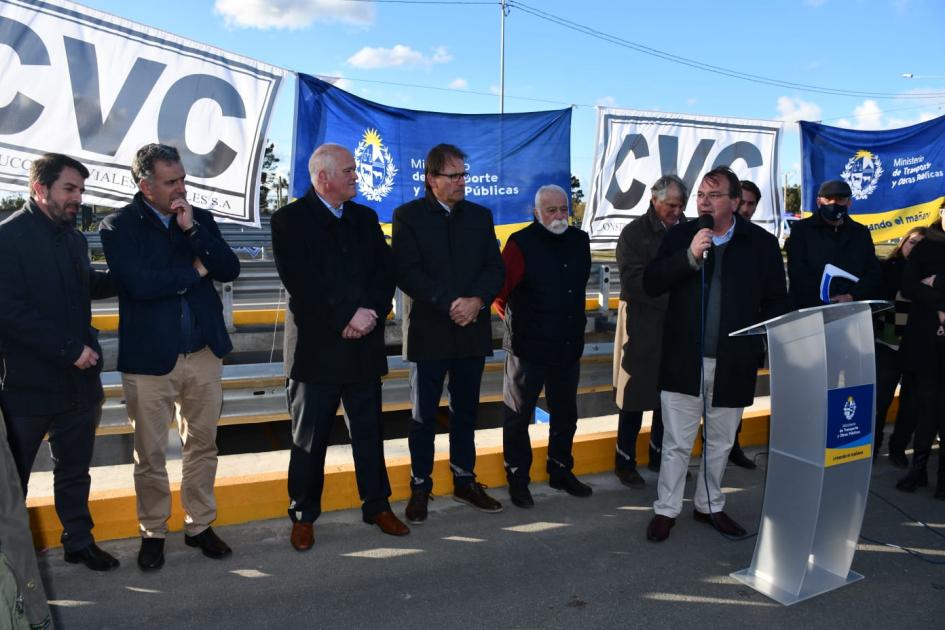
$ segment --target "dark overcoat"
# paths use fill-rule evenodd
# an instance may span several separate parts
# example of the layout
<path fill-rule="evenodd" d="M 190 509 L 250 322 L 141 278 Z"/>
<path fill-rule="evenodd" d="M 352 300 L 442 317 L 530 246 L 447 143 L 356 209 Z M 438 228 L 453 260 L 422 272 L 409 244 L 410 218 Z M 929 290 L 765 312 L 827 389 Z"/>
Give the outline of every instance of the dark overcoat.
<path fill-rule="evenodd" d="M 728 337 L 729 333 L 785 313 L 788 306 L 784 267 L 777 239 L 762 228 L 736 216 L 733 234 L 722 257 L 720 310 L 720 326 L 716 356 L 717 360 L 712 403 L 718 407 L 747 407 L 753 402 L 757 372 L 762 363 L 764 347 L 760 336 Z M 695 396 L 699 395 L 701 384 L 701 354 L 703 305 L 708 298 L 710 284 L 717 258 L 714 248 L 709 250 L 708 257 L 701 269 L 693 269 L 687 252 L 699 225 L 696 220 L 674 226 L 667 234 L 656 257 L 644 271 L 644 288 L 651 297 L 668 293 L 669 299 L 664 328 L 659 389 Z"/>
<path fill-rule="evenodd" d="M 882 293 L 882 273 L 875 251 L 869 229 L 848 217 L 838 226 L 833 226 L 825 222 L 819 212 L 794 224 L 785 247 L 787 253 L 792 307 L 796 309 L 822 305 L 820 286 L 826 264 L 832 264 L 860 278 L 855 284 L 847 279 L 837 278 L 831 285 L 830 295 L 848 293 L 856 300 L 877 299 Z"/>
<path fill-rule="evenodd" d="M 271 220 L 273 251 L 278 273 L 290 296 L 289 304 L 297 329 L 297 340 L 290 378 L 311 383 L 356 383 L 374 380 L 387 373 L 384 333 L 386 317 L 391 310 L 395 286 L 391 251 L 381 230 L 376 213 L 366 206 L 350 201 L 344 203 L 341 218 L 336 218 L 310 187 L 306 195 L 275 212 Z M 343 339 L 342 332 L 360 307 L 374 309 L 379 319 L 372 332 L 359 339 Z"/>
<path fill-rule="evenodd" d="M 406 356 L 411 361 L 449 359 L 490 356 L 492 352 L 491 314 L 489 308 L 503 286 L 504 267 L 494 230 L 491 212 L 483 206 L 464 200 L 456 203 L 451 212 L 447 212 L 429 191 L 426 196 L 398 207 L 393 214 L 392 243 L 398 286 L 413 300 L 409 314 Z M 463 327 L 454 323 L 449 316 L 450 305 L 457 297 L 479 297 L 485 307 L 476 321 Z"/>
<path fill-rule="evenodd" d="M 82 371 L 73 365 L 87 345 L 101 355 L 97 332 L 91 325 L 91 299 L 110 297 L 116 295 L 116 286 L 110 274 L 91 269 L 85 237 L 72 226 L 56 225 L 32 201 L 0 224 L 0 385 L 2 399 L 9 416 L 39 416 L 92 407 L 102 401 L 102 389 L 99 377 L 103 362 Z"/>
<path fill-rule="evenodd" d="M 906 261 L 902 276 L 902 295 L 912 301 L 900 351 L 903 358 L 903 365 L 915 372 L 937 369 L 941 356 L 945 354 L 945 336 L 938 336 L 939 324 L 938 311 L 945 311 L 945 234 L 939 224 L 928 229 L 926 238 L 917 243 Z M 934 275 L 935 279 L 932 286 L 925 285 L 922 280 Z"/>
<path fill-rule="evenodd" d="M 652 203 L 647 212 L 626 225 L 621 232 L 616 249 L 616 256 L 620 279 L 620 298 L 627 303 L 625 327 L 626 339 L 620 365 L 630 378 L 629 385 L 624 391 L 622 409 L 633 411 L 659 409 L 659 395 L 658 382 L 664 321 L 669 295 L 650 296 L 644 291 L 643 278 L 645 268 L 656 255 L 667 231 L 657 216 Z"/>

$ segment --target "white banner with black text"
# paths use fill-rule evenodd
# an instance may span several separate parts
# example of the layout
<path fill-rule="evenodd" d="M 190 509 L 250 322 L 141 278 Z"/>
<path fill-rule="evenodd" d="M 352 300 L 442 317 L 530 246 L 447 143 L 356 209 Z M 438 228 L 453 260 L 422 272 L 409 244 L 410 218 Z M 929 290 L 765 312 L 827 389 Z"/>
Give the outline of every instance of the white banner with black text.
<path fill-rule="evenodd" d="M 126 205 L 137 190 L 129 167 L 137 149 L 148 143 L 158 142 L 178 148 L 187 174 L 188 200 L 224 219 L 259 226 L 258 205 L 259 174 L 265 135 L 275 98 L 284 77 L 284 70 L 68 2 L 32 0 L 0 0 L 0 67 L 4 76 L 0 86 L 0 186 L 13 191 L 26 191 L 31 160 L 46 152 L 66 153 L 84 163 L 92 173 L 86 182 L 85 202 L 113 206 Z"/>
<path fill-rule="evenodd" d="M 761 199 L 752 220 L 773 233 L 778 233 L 781 210 L 781 202 L 777 178 L 777 158 L 781 124 L 777 122 L 641 111 L 599 107 L 598 112 L 597 141 L 591 186 L 582 228 L 590 234 L 592 250 L 614 250 L 622 228 L 634 218 L 646 214 L 651 198 L 650 188 L 657 179 L 668 174 L 678 175 L 691 191 L 685 214 L 692 219 L 696 214 L 694 193 L 705 173 L 718 166 L 730 166 L 742 180 L 752 180 L 761 190 Z"/>

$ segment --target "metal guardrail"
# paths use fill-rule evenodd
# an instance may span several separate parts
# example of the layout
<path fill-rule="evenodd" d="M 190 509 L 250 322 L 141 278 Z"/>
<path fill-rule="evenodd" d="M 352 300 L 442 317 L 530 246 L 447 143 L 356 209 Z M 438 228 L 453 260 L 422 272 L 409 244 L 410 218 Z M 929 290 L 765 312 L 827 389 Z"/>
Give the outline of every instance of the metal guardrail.
<path fill-rule="evenodd" d="M 223 378 L 224 399 L 219 425 L 254 424 L 289 420 L 285 390 L 286 379 L 282 363 L 224 365 Z M 590 393 L 608 391 L 612 388 L 612 343 L 594 343 L 585 345 L 578 393 Z M 101 376 L 106 396 L 97 435 L 131 434 L 119 372 L 106 372 Z M 409 364 L 400 357 L 392 356 L 388 358 L 389 373 L 382 381 L 383 411 L 392 411 L 410 409 L 410 401 L 408 377 Z M 504 371 L 505 352 L 500 350 L 487 359 L 482 381 L 480 402 L 496 402 L 502 400 L 502 382 Z M 448 404 L 445 397 L 440 404 Z"/>
<path fill-rule="evenodd" d="M 286 296 L 273 261 L 267 260 L 242 260 L 241 274 L 234 282 L 217 285 L 224 307 L 224 317 L 229 330 L 234 330 L 236 325 L 234 313 L 243 310 L 286 308 Z M 588 298 L 593 302 L 588 309 L 605 311 L 612 308 L 611 298 L 619 295 L 619 276 L 616 272 L 616 267 L 609 263 L 593 263 L 590 277 L 586 290 Z M 117 298 L 107 300 L 93 301 L 93 315 L 115 314 L 118 310 Z M 399 321 L 403 308 L 394 308 L 393 320 Z M 402 298 L 398 288 L 394 303 L 402 306 Z M 96 262 L 93 266 L 99 269 L 106 269 L 105 262 Z"/>
<path fill-rule="evenodd" d="M 233 282 L 217 285 L 224 307 L 224 318 L 229 331 L 235 330 L 238 317 L 234 314 L 240 311 L 252 311 L 285 309 L 285 293 L 271 256 L 271 232 L 269 226 L 270 215 L 262 214 L 260 229 L 233 223 L 219 222 L 218 226 L 225 240 L 240 255 L 242 268 L 239 278 Z M 611 296 L 619 294 L 619 276 L 615 273 L 616 267 L 608 263 L 592 263 L 592 270 L 586 291 L 589 310 L 605 311 L 612 308 Z M 117 299 L 93 301 L 93 315 L 98 316 L 96 326 L 103 330 L 117 329 L 117 320 L 113 317 L 118 311 Z M 92 258 L 101 258 L 101 239 L 98 231 L 85 232 Z M 393 319 L 398 322 L 403 311 L 402 294 L 397 290 Z M 252 320 L 267 319 L 269 324 L 280 321 L 279 314 L 273 313 L 267 318 L 256 317 Z M 107 265 L 101 261 L 94 263 L 95 268 L 105 269 Z"/>

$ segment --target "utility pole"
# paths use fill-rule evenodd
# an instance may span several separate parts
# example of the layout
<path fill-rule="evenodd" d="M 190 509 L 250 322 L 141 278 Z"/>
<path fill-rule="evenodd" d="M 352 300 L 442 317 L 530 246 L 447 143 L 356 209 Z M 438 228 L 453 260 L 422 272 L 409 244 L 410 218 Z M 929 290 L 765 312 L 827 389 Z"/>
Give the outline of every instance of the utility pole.
<path fill-rule="evenodd" d="M 504 114 L 504 97 L 505 75 L 505 20 L 508 13 L 508 7 L 507 0 L 501 0 L 500 5 L 501 16 L 500 17 L 500 72 L 499 95 L 499 113 Z"/>
<path fill-rule="evenodd" d="M 277 176 L 275 184 L 277 199 L 277 203 L 280 208 L 285 205 L 287 201 L 283 193 L 287 189 L 288 185 L 287 181 L 281 176 Z"/>

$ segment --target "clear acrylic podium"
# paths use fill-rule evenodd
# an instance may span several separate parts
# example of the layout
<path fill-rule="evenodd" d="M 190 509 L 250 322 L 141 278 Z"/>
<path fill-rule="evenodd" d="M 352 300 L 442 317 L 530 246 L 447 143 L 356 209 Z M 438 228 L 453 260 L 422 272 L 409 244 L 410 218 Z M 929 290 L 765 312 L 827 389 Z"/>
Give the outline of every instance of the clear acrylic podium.
<path fill-rule="evenodd" d="M 767 334 L 770 372 L 771 412 L 768 467 L 758 536 L 750 568 L 730 574 L 736 579 L 786 606 L 862 579 L 861 575 L 850 570 L 866 507 L 872 462 L 875 371 L 872 313 L 890 307 L 889 302 L 853 302 L 804 309 L 731 333 L 731 336 Z"/>

